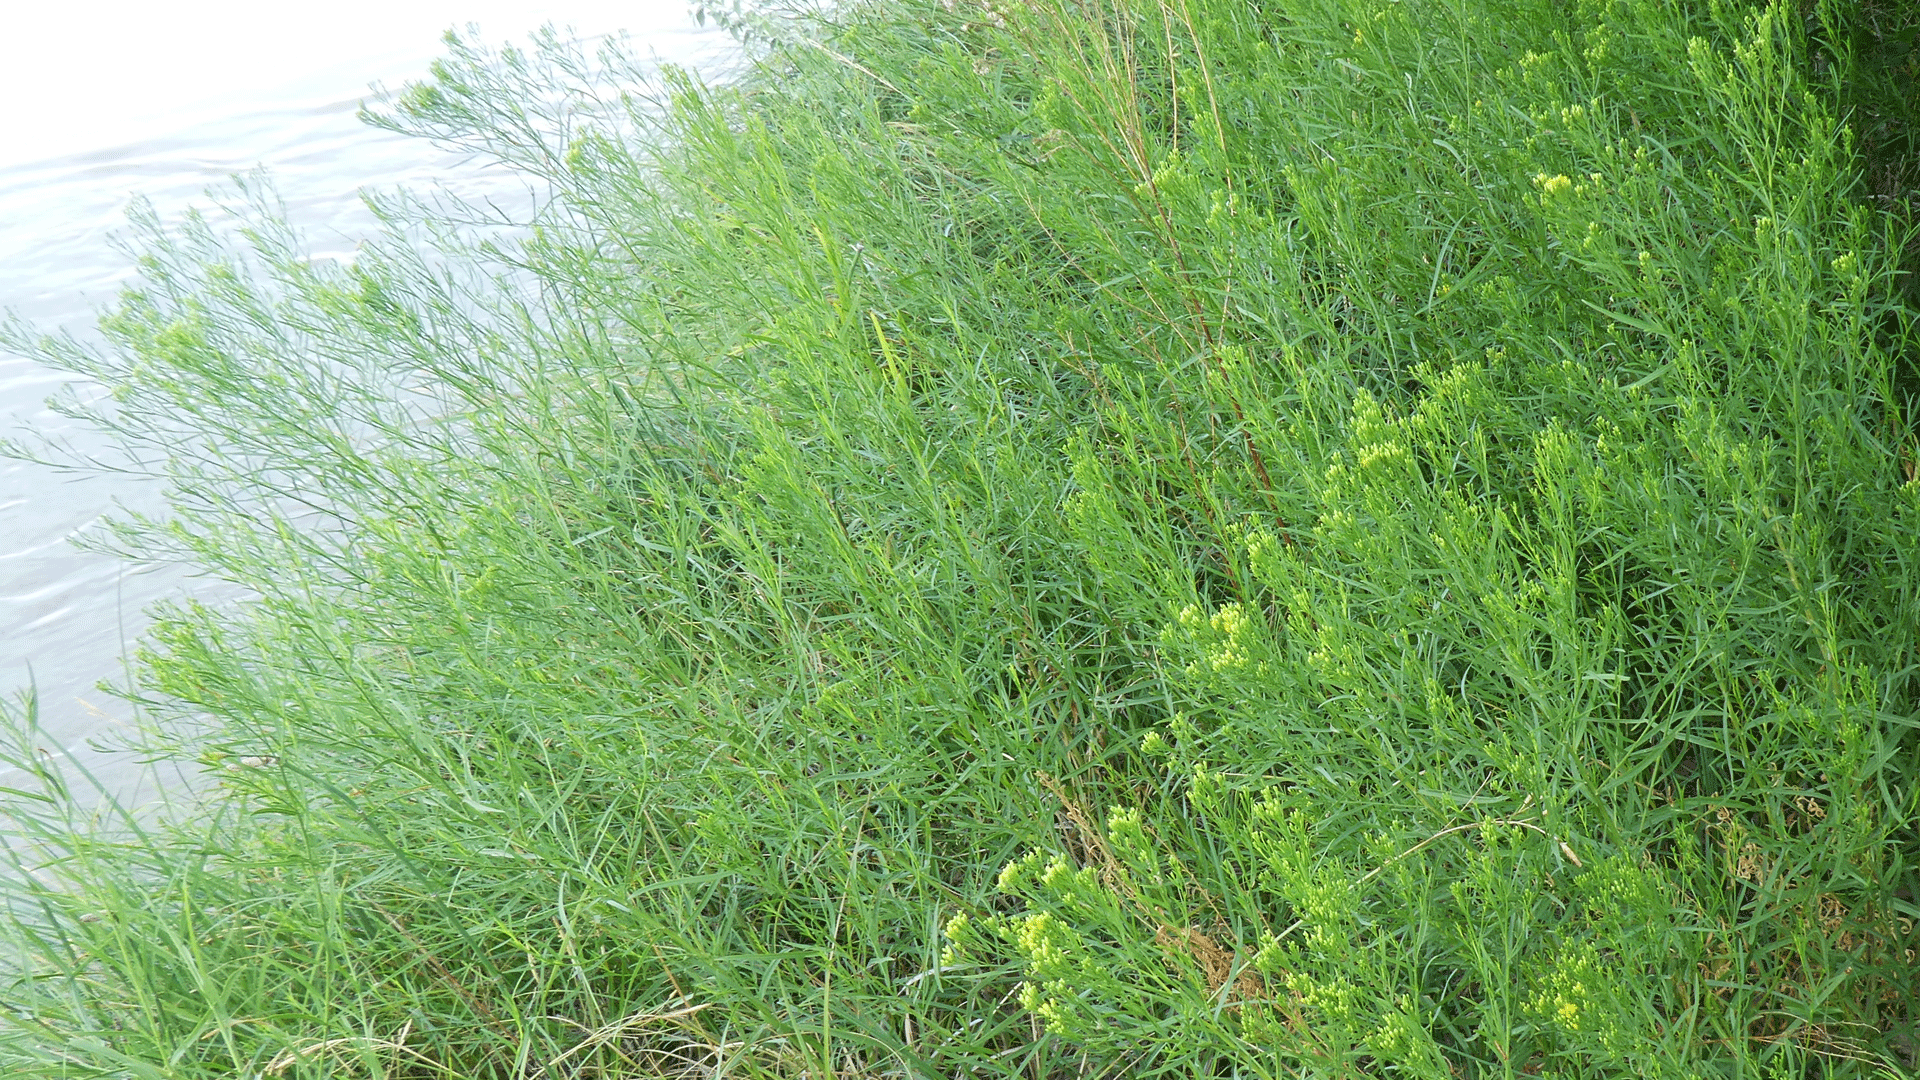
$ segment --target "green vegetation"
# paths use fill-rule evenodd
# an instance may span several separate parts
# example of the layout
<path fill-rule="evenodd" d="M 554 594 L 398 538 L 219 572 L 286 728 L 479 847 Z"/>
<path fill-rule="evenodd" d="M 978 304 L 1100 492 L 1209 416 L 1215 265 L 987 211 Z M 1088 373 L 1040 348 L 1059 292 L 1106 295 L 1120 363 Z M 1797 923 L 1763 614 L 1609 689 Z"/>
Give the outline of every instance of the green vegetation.
<path fill-rule="evenodd" d="M 1895 213 L 1911 217 L 1920 205 L 1920 7 L 1903 0 L 1861 0 L 1833 7 L 1824 22 L 1815 19 L 1815 41 L 1810 58 L 1823 72 L 1831 63 L 1840 69 L 1836 98 L 1855 133 L 1869 195 Z M 1910 233 L 1904 254 L 1902 286 L 1910 307 L 1920 306 L 1920 233 Z"/>
<path fill-rule="evenodd" d="M 170 611 L 144 654 L 143 701 L 209 777 L 200 807 L 93 831 L 23 732 L 18 758 L 48 789 L 14 796 L 13 965 L 0 1050 L 8 1075 L 76 1077 L 1897 1077 L 1920 1058 L 1920 514 L 1911 317 L 1897 274 L 1905 228 L 1842 117 L 1892 119 L 1886 28 L 1854 10 L 1637 0 L 877 0 L 824 19 L 760 23 L 765 61 L 731 89 L 676 81 L 663 114 L 622 95 L 626 68 L 549 43 L 529 52 L 454 51 L 379 122 L 500 157 L 551 192 L 530 230 L 491 230 L 456 208 L 393 200 L 390 233 L 349 267 L 312 263 L 260 196 L 235 240 L 210 223 L 144 228 L 145 259 L 99 350 L 13 339 L 115 389 L 98 420 L 169 485 L 173 516 L 126 525 L 128 545 L 176 551 L 258 594 L 239 609 Z"/>

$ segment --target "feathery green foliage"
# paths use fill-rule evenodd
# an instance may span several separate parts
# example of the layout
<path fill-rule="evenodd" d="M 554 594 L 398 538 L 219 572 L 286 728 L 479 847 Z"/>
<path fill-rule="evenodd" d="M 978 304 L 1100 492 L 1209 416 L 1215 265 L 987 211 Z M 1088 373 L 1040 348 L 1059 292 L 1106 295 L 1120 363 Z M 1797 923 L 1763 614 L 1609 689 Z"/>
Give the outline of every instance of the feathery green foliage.
<path fill-rule="evenodd" d="M 49 790 L 18 793 L 4 1059 L 11 1075 L 76 1077 L 1151 1076 L 1893 1076 L 1918 1064 L 1920 502 L 1899 218 L 1862 196 L 1863 162 L 1838 112 L 1862 84 L 1843 11 L 1650 0 L 946 0 L 882 0 L 795 22 L 752 22 L 766 55 L 735 88 L 675 80 L 664 112 L 627 94 L 632 67 L 555 43 L 491 54 L 464 43 L 375 122 L 499 157 L 549 193 L 527 229 L 500 230 L 433 203 L 389 202 L 390 233 L 348 266 L 311 263 L 261 192 L 236 213 L 242 234 L 141 220 L 147 257 L 98 349 L 11 337 L 115 391 L 97 417 L 172 493 L 170 518 L 126 524 L 127 545 L 177 552 L 257 594 L 235 610 L 174 609 L 145 651 L 144 702 L 208 768 L 196 810 L 91 830 L 27 741 L 15 755 Z"/>

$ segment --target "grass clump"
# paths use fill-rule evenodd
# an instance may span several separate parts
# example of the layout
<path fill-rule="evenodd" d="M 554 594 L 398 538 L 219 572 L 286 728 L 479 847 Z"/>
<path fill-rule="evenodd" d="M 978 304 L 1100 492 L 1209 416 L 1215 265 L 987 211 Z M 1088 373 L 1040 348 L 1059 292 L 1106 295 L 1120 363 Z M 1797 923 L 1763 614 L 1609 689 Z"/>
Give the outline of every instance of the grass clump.
<path fill-rule="evenodd" d="M 141 698 L 207 766 L 209 793 L 194 811 L 94 831 L 23 742 L 48 791 L 18 794 L 5 1057 L 15 1076 L 1887 1076 L 1914 1067 L 1920 504 L 1899 219 L 1863 197 L 1863 163 L 1838 111 L 1861 84 L 1837 14 L 1725 3 L 1029 0 L 881 1 L 794 23 L 752 23 L 770 44 L 755 73 L 728 90 L 676 81 L 663 114 L 635 103 L 619 58 L 462 45 L 376 122 L 498 156 L 550 193 L 529 228 L 501 233 L 433 204 L 388 202 L 389 234 L 347 267 L 309 263 L 264 196 L 237 211 L 241 234 L 146 224 L 142 280 L 106 320 L 107 348 L 14 340 L 115 390 L 98 419 L 171 490 L 171 517 L 127 522 L 127 544 L 177 552 L 255 592 L 244 607 L 169 611 L 145 652 Z"/>

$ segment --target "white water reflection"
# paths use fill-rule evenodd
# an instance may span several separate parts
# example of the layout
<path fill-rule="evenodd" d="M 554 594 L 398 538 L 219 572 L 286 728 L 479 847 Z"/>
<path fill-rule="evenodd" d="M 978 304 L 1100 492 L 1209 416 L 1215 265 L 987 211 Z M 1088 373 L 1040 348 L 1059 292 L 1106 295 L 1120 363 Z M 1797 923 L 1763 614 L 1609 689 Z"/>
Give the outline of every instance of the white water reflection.
<path fill-rule="evenodd" d="M 111 246 L 130 197 L 146 197 L 169 219 L 207 201 L 205 189 L 261 165 L 269 170 L 290 217 L 317 255 L 347 256 L 375 224 L 357 194 L 365 186 L 446 187 L 465 197 L 518 195 L 520 182 L 499 170 L 360 124 L 355 115 L 371 81 L 395 86 L 423 75 L 446 27 L 478 20 L 485 40 L 515 39 L 549 21 L 590 34 L 627 29 L 638 52 L 697 67 L 727 52 L 723 38 L 694 26 L 681 0 L 521 2 L 500 0 L 355 0 L 319 7 L 204 0 L 199 3 L 7 6 L 0 16 L 0 92 L 7 101 L 57 102 L 50 109 L 0 111 L 0 304 L 42 326 L 87 334 L 93 318 L 131 275 L 130 260 Z M 42 722 L 51 738 L 76 751 L 128 721 L 126 705 L 92 688 L 122 674 L 121 659 L 143 628 L 142 610 L 154 601 L 195 590 L 176 567 L 131 565 L 74 549 L 69 541 L 94 527 L 113 504 L 152 505 L 152 486 L 129 478 L 67 475 L 39 465 L 0 460 L 0 695 L 14 696 L 31 681 L 38 689 Z M 21 358 L 0 354 L 0 433 L 32 432 L 89 449 L 90 432 L 43 406 L 67 378 Z M 132 771 L 114 760 L 88 755 L 87 765 L 110 779 Z"/>

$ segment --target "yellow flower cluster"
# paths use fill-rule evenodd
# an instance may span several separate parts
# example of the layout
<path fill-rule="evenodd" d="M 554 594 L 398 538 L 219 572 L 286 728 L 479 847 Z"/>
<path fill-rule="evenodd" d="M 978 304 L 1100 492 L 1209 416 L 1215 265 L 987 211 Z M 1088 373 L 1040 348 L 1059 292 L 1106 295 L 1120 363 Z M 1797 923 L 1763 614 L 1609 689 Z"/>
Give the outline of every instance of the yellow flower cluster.
<path fill-rule="evenodd" d="M 1250 648 L 1254 634 L 1254 622 L 1239 603 L 1228 603 L 1205 617 L 1199 605 L 1188 605 L 1175 616 L 1178 629 L 1187 639 L 1201 642 L 1201 658 L 1187 665 L 1188 674 L 1198 674 L 1202 669 L 1219 672 L 1248 667 L 1252 662 Z"/>

